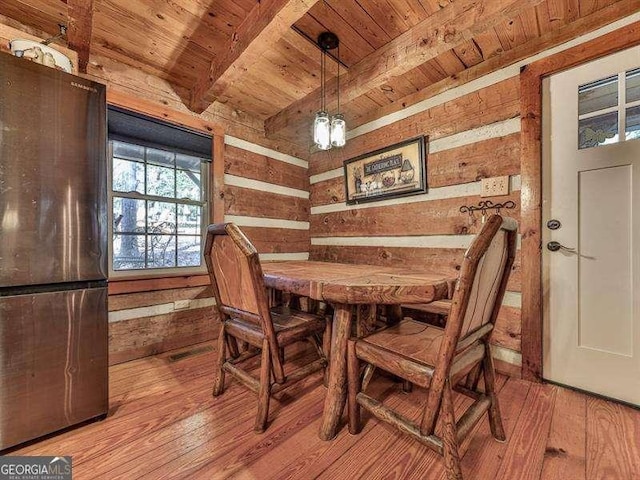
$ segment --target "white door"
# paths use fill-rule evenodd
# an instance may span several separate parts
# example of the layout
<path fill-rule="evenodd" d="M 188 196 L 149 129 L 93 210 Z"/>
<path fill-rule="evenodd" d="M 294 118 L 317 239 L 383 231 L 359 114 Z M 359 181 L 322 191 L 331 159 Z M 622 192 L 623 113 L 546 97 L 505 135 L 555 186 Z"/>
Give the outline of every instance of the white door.
<path fill-rule="evenodd" d="M 543 376 L 550 380 L 634 404 L 640 406 L 640 47 L 635 47 L 552 76 L 545 82 L 543 138 L 543 251 L 544 349 Z"/>

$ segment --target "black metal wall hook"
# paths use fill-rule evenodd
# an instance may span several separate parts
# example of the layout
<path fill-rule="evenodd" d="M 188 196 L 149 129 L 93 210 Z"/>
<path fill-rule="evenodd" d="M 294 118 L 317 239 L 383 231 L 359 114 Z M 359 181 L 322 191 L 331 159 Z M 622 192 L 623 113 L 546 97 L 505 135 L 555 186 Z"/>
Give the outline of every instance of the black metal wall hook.
<path fill-rule="evenodd" d="M 466 205 L 460 207 L 460 213 L 468 213 L 471 215 L 476 211 L 480 211 L 484 214 L 488 210 L 495 209 L 497 214 L 502 209 L 514 209 L 516 206 L 515 202 L 510 200 L 503 203 L 498 203 L 494 204 L 491 200 L 486 200 L 484 201 L 480 201 L 477 206 L 473 205 L 468 206 Z"/>

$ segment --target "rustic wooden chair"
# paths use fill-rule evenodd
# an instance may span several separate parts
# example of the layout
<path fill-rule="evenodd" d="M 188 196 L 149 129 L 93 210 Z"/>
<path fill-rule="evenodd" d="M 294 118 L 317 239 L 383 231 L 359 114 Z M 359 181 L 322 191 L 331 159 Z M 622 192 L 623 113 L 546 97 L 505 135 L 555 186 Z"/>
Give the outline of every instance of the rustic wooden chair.
<path fill-rule="evenodd" d="M 495 440 L 504 441 L 505 437 L 495 390 L 494 369 L 489 340 L 503 298 L 516 250 L 516 221 L 493 214 L 488 220 L 465 254 L 459 278 L 452 297 L 450 314 L 445 327 L 441 328 L 406 318 L 393 326 L 361 339 L 351 339 L 348 344 L 348 385 L 349 431 L 355 435 L 361 430 L 360 407 L 363 407 L 379 419 L 387 422 L 444 456 L 448 479 L 462 480 L 457 444 L 468 434 L 484 413 L 488 412 L 491 430 Z M 368 382 L 376 366 L 414 384 L 429 389 L 420 423 L 416 423 L 364 393 Z M 452 399 L 453 386 L 459 391 L 473 398 L 474 402 L 456 423 Z M 484 391 L 479 390 L 477 380 L 470 389 L 457 383 L 475 370 L 484 374 Z M 442 429 L 441 438 L 435 431 L 438 420 Z M 367 364 L 361 376 L 361 362 Z"/>
<path fill-rule="evenodd" d="M 317 338 L 324 334 L 327 345 L 326 335 L 330 335 L 329 321 L 323 316 L 297 311 L 285 307 L 269 308 L 268 297 L 264 283 L 262 270 L 256 249 L 236 225 L 228 223 L 209 225 L 204 253 L 221 321 L 213 393 L 216 397 L 224 392 L 225 372 L 230 374 L 251 390 L 258 394 L 258 410 L 254 430 L 262 433 L 267 425 L 270 396 L 327 365 L 327 357 L 320 346 Z M 284 365 L 284 347 L 305 340 L 309 341 L 318 353 L 318 359 L 285 375 Z M 260 374 L 259 380 L 241 367 L 245 361 L 261 353 Z M 238 342 L 250 347 L 242 351 L 238 349 Z"/>

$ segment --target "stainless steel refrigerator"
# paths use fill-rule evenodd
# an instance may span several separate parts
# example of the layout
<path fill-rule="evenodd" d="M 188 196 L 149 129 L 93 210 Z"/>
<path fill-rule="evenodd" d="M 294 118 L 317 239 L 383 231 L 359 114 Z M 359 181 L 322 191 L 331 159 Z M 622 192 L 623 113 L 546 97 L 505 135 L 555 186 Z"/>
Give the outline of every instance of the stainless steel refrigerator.
<path fill-rule="evenodd" d="M 105 86 L 0 52 L 0 450 L 105 414 L 108 409 L 107 282 L 106 107 Z"/>

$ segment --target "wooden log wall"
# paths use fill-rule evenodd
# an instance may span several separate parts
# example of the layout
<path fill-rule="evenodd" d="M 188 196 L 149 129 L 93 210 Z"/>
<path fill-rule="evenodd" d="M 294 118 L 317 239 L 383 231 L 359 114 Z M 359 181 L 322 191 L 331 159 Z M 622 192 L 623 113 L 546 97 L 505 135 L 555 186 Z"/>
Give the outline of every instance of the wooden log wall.
<path fill-rule="evenodd" d="M 225 141 L 224 189 L 225 221 L 231 221 L 239 225 L 254 244 L 261 255 L 261 260 L 304 260 L 308 258 L 309 246 L 309 175 L 306 161 L 291 155 L 285 155 L 257 145 L 227 137 Z"/>
<path fill-rule="evenodd" d="M 509 196 L 489 198 L 494 202 L 513 200 L 518 208 L 504 213 L 520 221 L 521 193 L 521 116 L 520 70 L 523 66 L 593 40 L 639 20 L 636 13 L 590 32 L 578 31 L 568 43 L 546 50 L 542 44 L 527 58 L 502 69 L 480 77 L 468 78 L 466 83 L 434 95 L 400 111 L 382 112 L 379 117 L 350 131 L 350 137 L 344 149 L 313 153 L 309 158 L 311 214 L 311 259 L 363 263 L 417 266 L 457 274 L 463 254 L 480 225 L 479 218 L 460 214 L 459 207 L 480 202 L 480 178 L 509 175 L 510 180 Z M 429 190 L 426 194 L 353 206 L 345 205 L 343 161 L 420 135 L 428 136 L 427 175 Z M 522 361 L 522 301 L 532 301 L 522 297 L 521 257 L 519 244 L 518 253 L 492 340 L 497 370 L 520 377 Z"/>
<path fill-rule="evenodd" d="M 218 322 L 210 287 L 195 287 L 114 295 L 109 295 L 109 363 L 113 364 L 211 340 L 217 336 Z"/>
<path fill-rule="evenodd" d="M 490 198 L 495 202 L 513 200 L 518 208 L 502 213 L 519 219 L 520 127 L 520 110 L 519 79 L 514 76 L 452 99 L 378 128 L 375 121 L 369 127 L 369 131 L 350 139 L 342 150 L 314 153 L 309 160 L 311 179 L 311 250 L 310 259 L 414 267 L 418 266 L 457 275 L 464 252 L 481 226 L 481 215 L 473 217 L 459 212 L 460 206 L 477 204 L 480 200 L 480 178 L 506 175 L 510 176 L 511 190 L 509 196 Z M 342 165 L 345 160 L 419 135 L 429 136 L 427 171 L 428 193 L 419 195 L 349 206 L 345 205 L 344 180 Z M 519 254 L 510 279 L 504 306 L 497 323 L 493 341 L 498 367 L 505 372 L 518 376 L 520 365 L 520 258 Z"/>

